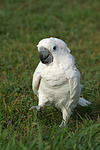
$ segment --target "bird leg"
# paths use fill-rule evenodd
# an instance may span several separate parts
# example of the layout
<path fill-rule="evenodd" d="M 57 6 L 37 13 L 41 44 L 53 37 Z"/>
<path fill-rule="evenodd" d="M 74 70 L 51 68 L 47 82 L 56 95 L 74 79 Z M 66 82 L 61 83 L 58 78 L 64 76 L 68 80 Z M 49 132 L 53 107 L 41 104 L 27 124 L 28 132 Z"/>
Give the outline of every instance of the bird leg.
<path fill-rule="evenodd" d="M 71 110 L 65 107 L 62 109 L 62 113 L 63 119 L 59 127 L 65 126 L 66 122 L 66 118 L 68 120 L 71 114 Z"/>

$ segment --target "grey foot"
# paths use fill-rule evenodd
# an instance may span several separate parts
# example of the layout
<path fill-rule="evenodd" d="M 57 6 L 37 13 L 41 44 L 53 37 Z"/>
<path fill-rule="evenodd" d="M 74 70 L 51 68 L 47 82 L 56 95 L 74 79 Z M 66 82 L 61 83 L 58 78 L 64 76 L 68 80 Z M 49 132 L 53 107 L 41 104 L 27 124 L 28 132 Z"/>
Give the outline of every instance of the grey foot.
<path fill-rule="evenodd" d="M 62 120 L 62 121 L 59 127 L 65 127 L 66 123 L 66 121 Z"/>
<path fill-rule="evenodd" d="M 32 109 L 42 112 L 40 113 L 44 113 L 43 108 L 44 107 L 38 106 L 33 106 L 28 110 L 34 110 Z"/>

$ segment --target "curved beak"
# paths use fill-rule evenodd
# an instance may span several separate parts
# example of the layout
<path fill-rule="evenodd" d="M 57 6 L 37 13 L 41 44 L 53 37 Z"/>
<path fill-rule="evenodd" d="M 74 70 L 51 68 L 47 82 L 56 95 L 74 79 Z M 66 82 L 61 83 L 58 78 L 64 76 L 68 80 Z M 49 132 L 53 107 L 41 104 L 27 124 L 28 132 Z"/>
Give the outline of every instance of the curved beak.
<path fill-rule="evenodd" d="M 49 63 L 53 62 L 53 57 L 51 53 L 48 49 L 42 47 L 42 48 L 39 49 L 40 53 L 40 59 L 42 63 L 47 64 L 51 64 Z"/>

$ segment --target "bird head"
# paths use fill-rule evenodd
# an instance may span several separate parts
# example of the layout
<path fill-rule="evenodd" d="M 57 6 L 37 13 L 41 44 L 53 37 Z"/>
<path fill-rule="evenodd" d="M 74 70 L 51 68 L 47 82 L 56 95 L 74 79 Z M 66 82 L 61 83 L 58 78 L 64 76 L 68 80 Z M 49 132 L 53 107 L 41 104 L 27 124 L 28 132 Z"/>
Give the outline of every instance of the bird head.
<path fill-rule="evenodd" d="M 66 51 L 68 54 L 70 51 L 70 50 L 67 46 L 65 42 L 60 39 L 56 38 L 54 38 L 50 37 L 52 38 L 47 38 L 40 41 L 37 46 L 38 48 L 38 50 L 40 54 L 40 59 L 43 64 L 49 64 L 53 62 L 55 55 L 61 54 Z"/>

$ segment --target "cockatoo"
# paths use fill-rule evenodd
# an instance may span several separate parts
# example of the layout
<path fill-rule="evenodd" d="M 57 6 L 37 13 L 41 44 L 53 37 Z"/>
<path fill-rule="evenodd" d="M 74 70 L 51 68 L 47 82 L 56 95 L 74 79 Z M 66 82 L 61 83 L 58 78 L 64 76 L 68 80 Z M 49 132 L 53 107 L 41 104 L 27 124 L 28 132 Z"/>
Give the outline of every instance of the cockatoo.
<path fill-rule="evenodd" d="M 76 68 L 74 59 L 72 55 L 70 53 L 70 49 L 68 48 L 66 43 L 60 39 L 51 37 L 50 38 L 46 38 L 40 41 L 37 46 L 40 54 L 40 61 L 33 75 L 33 78 L 32 85 L 34 93 L 36 94 L 39 100 L 38 105 L 39 106 L 34 106 L 30 108 L 30 110 L 35 109 L 39 110 L 37 111 L 42 111 L 44 106 L 44 105 L 53 106 L 61 110 L 63 119 L 61 125 L 61 126 L 65 125 L 66 121 L 70 116 L 73 109 L 79 104 L 82 106 L 87 106 L 92 103 L 80 97 L 81 88 L 80 81 L 80 73 L 77 68 Z"/>

